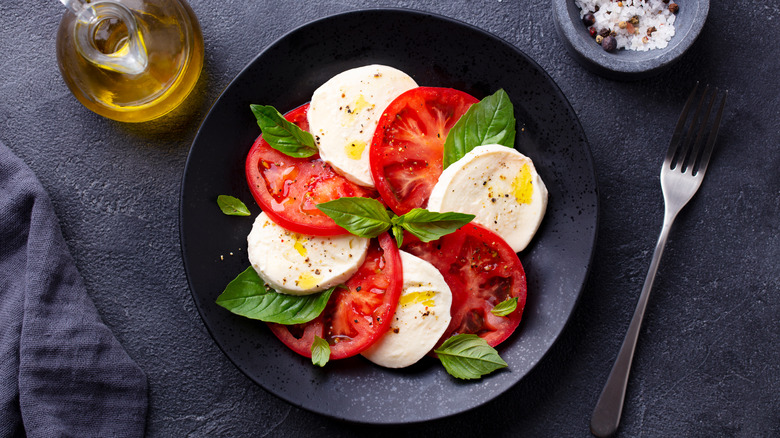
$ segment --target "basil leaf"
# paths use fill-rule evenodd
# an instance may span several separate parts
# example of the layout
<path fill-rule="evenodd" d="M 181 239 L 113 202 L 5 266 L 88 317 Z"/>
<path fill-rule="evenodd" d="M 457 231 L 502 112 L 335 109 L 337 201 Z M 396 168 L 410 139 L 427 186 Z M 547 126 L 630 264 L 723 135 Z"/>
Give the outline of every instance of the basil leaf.
<path fill-rule="evenodd" d="M 391 227 L 391 220 L 387 211 L 382 203 L 375 199 L 359 197 L 346 197 L 318 204 L 317 208 L 334 220 L 336 224 L 344 228 L 352 234 L 362 237 L 372 238 L 377 236 Z"/>
<path fill-rule="evenodd" d="M 404 237 L 403 234 L 404 233 L 403 228 L 398 225 L 394 224 L 392 226 L 392 232 L 397 244 L 398 249 L 402 246 Z"/>
<path fill-rule="evenodd" d="M 244 216 L 250 216 L 250 212 L 244 203 L 238 199 L 232 196 L 226 195 L 219 195 L 217 198 L 217 203 L 223 213 L 227 215 Z"/>
<path fill-rule="evenodd" d="M 452 212 L 438 213 L 419 208 L 415 208 L 398 218 L 398 225 L 415 235 L 423 242 L 429 242 L 451 233 L 470 222 L 476 215 Z"/>
<path fill-rule="evenodd" d="M 312 357 L 312 363 L 317 366 L 322 367 L 329 361 L 330 355 L 330 348 L 328 342 L 318 336 L 315 335 L 311 348 Z"/>
<path fill-rule="evenodd" d="M 268 322 L 288 325 L 305 323 L 314 319 L 321 314 L 335 288 L 334 287 L 323 292 L 311 295 L 297 296 L 278 293 L 272 289 L 267 288 L 254 269 L 250 266 L 229 283 L 226 288 L 217 299 L 216 303 L 235 314 Z"/>
<path fill-rule="evenodd" d="M 498 369 L 509 366 L 500 357 L 495 349 L 489 346 L 485 340 L 474 334 L 459 334 L 448 339 L 435 351 L 448 373 L 454 377 L 461 379 L 477 379 Z"/>
<path fill-rule="evenodd" d="M 497 316 L 501 317 L 506 316 L 514 312 L 517 308 L 518 301 L 518 297 L 512 297 L 498 304 L 491 309 L 491 313 Z"/>
<path fill-rule="evenodd" d="M 475 147 L 488 144 L 497 144 L 510 147 L 514 147 L 516 131 L 513 107 L 508 95 L 503 89 L 499 89 L 496 93 L 471 106 L 467 111 L 456 123 L 449 132 L 444 144 L 443 163 L 444 169 L 461 158 Z"/>
<path fill-rule="evenodd" d="M 309 133 L 301 129 L 296 125 L 288 121 L 273 107 L 253 104 L 249 106 L 256 117 L 258 126 L 261 128 L 263 139 L 273 148 L 289 156 L 300 158 L 310 157 L 318 152 L 313 136 Z"/>

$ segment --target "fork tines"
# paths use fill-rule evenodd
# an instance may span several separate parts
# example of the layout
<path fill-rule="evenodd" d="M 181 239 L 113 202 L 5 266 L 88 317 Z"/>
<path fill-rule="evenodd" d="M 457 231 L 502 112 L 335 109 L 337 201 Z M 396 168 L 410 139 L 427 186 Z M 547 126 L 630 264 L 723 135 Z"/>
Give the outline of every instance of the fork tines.
<path fill-rule="evenodd" d="M 673 169 L 680 165 L 680 173 L 686 173 L 689 169 L 692 176 L 703 177 L 713 149 L 726 100 L 727 92 L 723 93 L 718 111 L 713 121 L 708 123 L 719 91 L 716 87 L 710 94 L 709 101 L 706 107 L 706 112 L 701 111 L 705 106 L 705 102 L 710 88 L 708 84 L 699 99 L 697 107 L 692 119 L 688 125 L 687 133 L 683 136 L 691 107 L 696 99 L 698 81 L 686 102 L 677 124 L 665 159 L 664 166 Z M 704 138 L 708 125 L 710 125 L 709 134 L 705 145 Z"/>

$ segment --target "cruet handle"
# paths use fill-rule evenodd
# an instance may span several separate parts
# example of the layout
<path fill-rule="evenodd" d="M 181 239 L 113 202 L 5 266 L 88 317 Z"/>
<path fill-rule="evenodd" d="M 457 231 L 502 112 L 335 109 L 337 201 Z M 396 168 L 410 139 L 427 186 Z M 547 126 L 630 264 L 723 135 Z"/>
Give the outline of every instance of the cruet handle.
<path fill-rule="evenodd" d="M 60 0 L 62 4 L 66 6 L 72 13 L 78 17 L 84 12 L 88 14 L 92 14 L 95 12 L 88 8 L 85 0 Z"/>

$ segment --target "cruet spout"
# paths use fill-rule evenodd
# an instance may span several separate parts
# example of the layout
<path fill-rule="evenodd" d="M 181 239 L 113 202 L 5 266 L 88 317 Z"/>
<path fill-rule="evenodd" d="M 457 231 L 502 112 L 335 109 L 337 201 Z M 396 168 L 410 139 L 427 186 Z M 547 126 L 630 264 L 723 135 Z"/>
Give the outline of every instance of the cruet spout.
<path fill-rule="evenodd" d="M 116 0 L 100 0 L 92 2 L 87 2 L 83 0 L 60 0 L 77 18 L 76 24 L 73 29 L 73 40 L 79 53 L 90 62 L 100 68 L 131 75 L 136 75 L 145 71 L 148 64 L 148 58 L 143 36 L 132 11 Z"/>

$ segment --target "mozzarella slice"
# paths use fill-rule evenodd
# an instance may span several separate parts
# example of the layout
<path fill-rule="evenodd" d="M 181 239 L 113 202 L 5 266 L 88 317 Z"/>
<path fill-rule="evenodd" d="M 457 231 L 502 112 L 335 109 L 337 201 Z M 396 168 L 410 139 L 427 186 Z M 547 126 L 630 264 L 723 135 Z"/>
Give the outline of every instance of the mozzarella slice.
<path fill-rule="evenodd" d="M 452 294 L 440 272 L 431 263 L 400 250 L 403 272 L 403 290 L 389 331 L 361 354 L 378 365 L 390 368 L 400 368 L 414 364 L 427 354 L 435 345 L 449 325 L 451 319 L 450 308 L 452 301 Z"/>
<path fill-rule="evenodd" d="M 248 257 L 251 264 L 261 278 L 271 287 L 278 292 L 294 295 L 305 295 L 324 290 L 342 283 L 351 277 L 364 262 L 368 249 L 369 239 L 355 236 L 350 234 L 324 237 L 304 235 L 286 230 L 272 221 L 265 213 L 261 213 L 256 219 L 248 236 Z"/>
<path fill-rule="evenodd" d="M 312 96 L 308 112 L 310 131 L 315 138 L 321 158 L 352 182 L 363 186 L 374 187 L 369 165 L 369 148 L 378 121 L 386 107 L 398 96 L 404 92 L 418 86 L 413 79 L 401 71 L 391 67 L 379 65 L 370 65 L 345 71 L 333 77 L 317 89 Z"/>
<path fill-rule="evenodd" d="M 548 194 L 546 187 L 536 171 L 532 160 L 512 148 L 499 145 L 483 145 L 475 148 L 443 171 L 429 198 L 427 210 L 441 212 L 458 212 L 477 215 L 473 221 L 492 230 L 504 239 L 514 251 L 519 252 L 526 247 L 538 229 L 546 210 Z"/>

